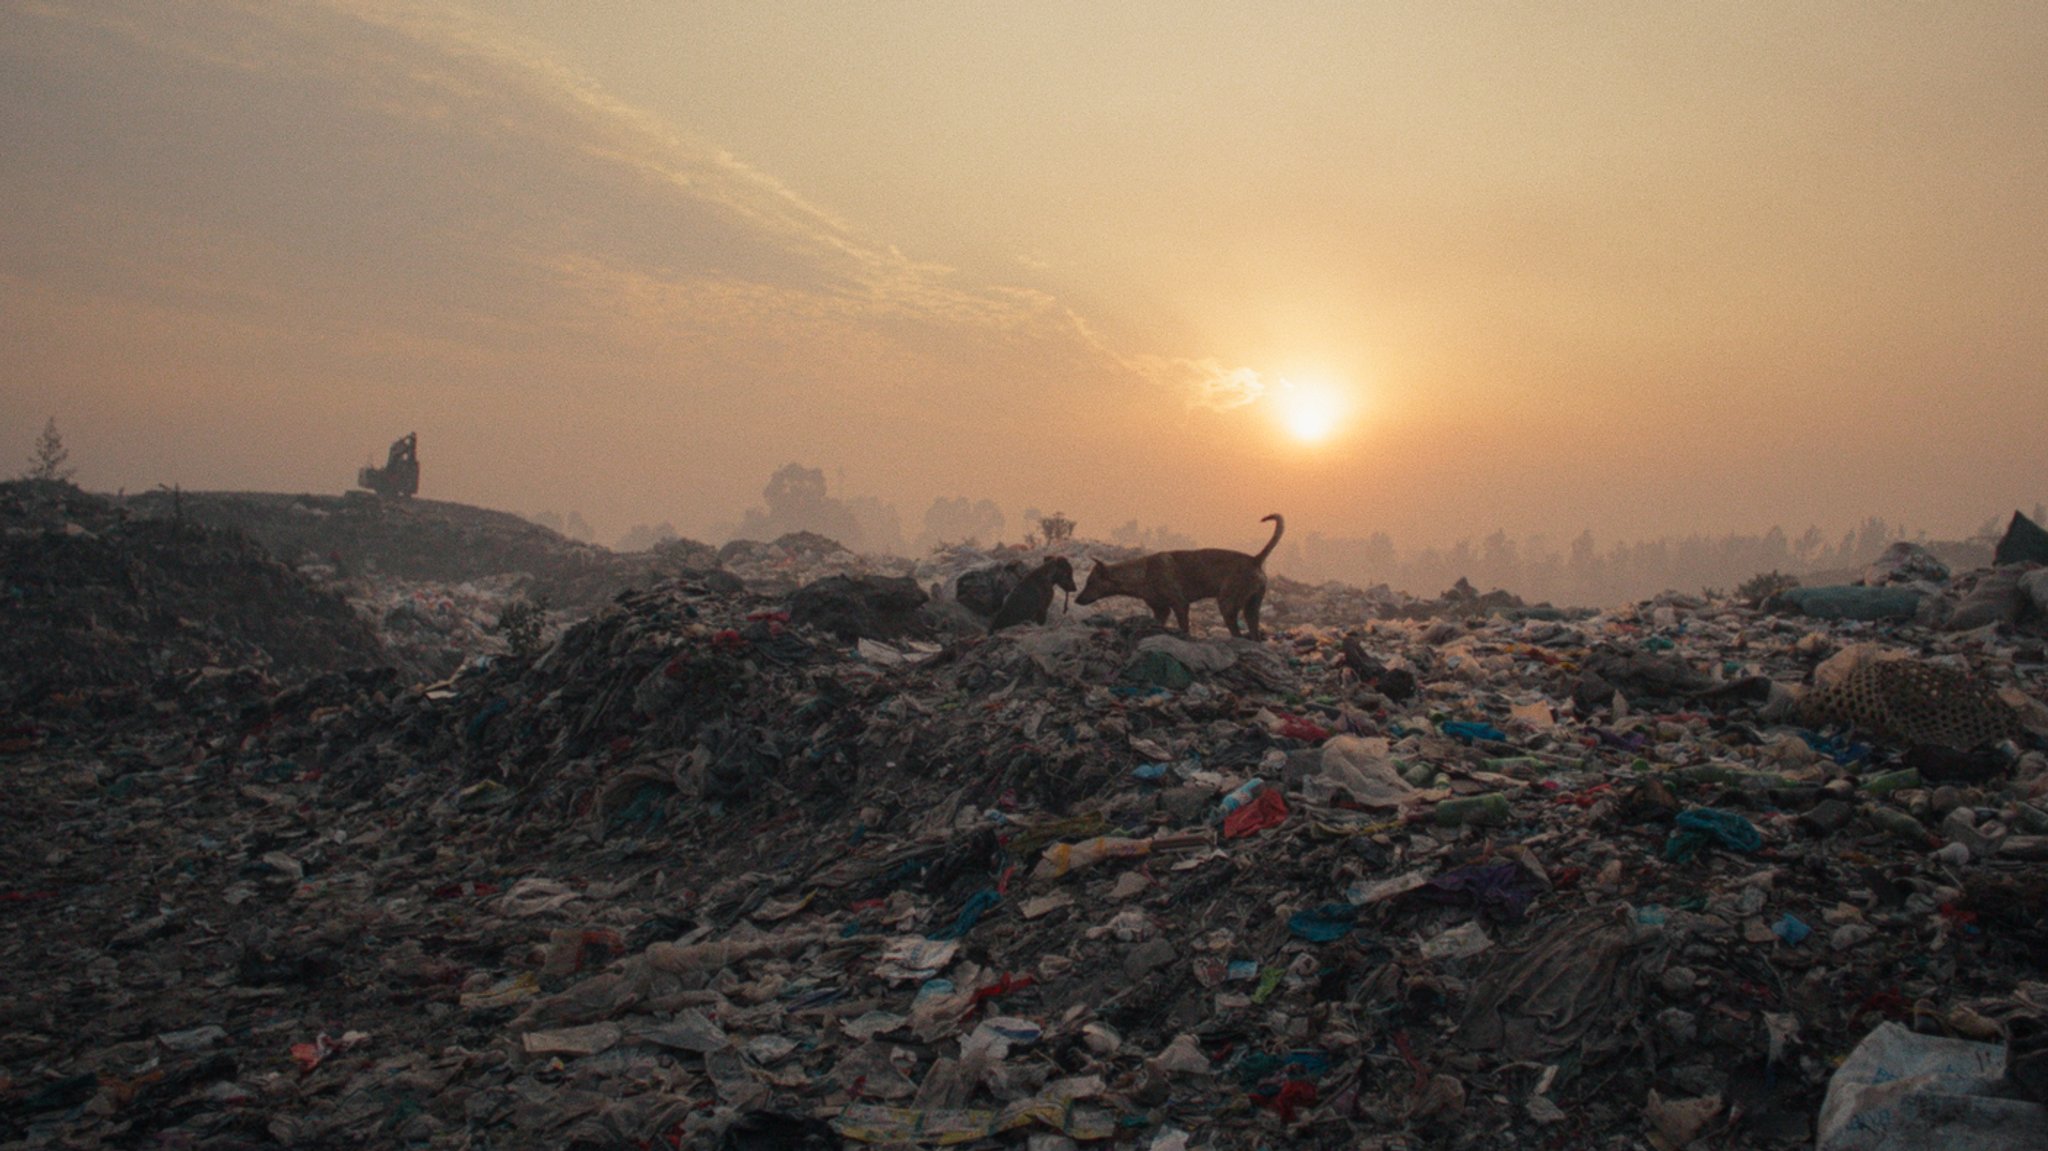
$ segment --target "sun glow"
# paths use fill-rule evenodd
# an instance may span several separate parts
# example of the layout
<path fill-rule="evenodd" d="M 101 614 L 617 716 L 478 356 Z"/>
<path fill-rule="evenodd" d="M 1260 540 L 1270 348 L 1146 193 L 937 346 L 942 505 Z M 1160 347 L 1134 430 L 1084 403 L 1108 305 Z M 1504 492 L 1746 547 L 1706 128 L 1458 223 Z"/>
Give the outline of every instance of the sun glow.
<path fill-rule="evenodd" d="M 1327 439 L 1337 431 L 1349 409 L 1348 397 L 1342 389 L 1325 382 L 1282 379 L 1273 394 L 1278 419 L 1291 436 L 1305 443 L 1316 443 Z"/>

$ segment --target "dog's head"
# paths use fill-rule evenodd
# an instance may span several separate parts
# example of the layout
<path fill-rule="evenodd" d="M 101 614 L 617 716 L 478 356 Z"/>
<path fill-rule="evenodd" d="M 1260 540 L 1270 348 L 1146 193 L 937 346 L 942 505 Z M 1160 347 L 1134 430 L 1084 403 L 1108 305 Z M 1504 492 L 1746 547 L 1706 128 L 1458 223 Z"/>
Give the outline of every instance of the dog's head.
<path fill-rule="evenodd" d="M 1097 563 L 1091 570 L 1086 582 L 1074 599 L 1077 604 L 1086 605 L 1108 596 L 1137 594 L 1134 589 L 1140 569 L 1131 560 L 1124 563 Z"/>
<path fill-rule="evenodd" d="M 1071 561 L 1064 557 L 1054 556 L 1047 559 L 1041 567 L 1051 585 L 1064 589 L 1069 592 L 1077 591 Z"/>

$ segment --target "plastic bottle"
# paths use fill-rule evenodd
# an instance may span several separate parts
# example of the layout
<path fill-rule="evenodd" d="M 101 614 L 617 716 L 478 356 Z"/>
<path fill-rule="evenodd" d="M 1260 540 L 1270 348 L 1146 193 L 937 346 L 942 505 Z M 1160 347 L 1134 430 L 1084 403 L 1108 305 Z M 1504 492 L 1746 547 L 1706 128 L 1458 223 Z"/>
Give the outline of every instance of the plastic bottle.
<path fill-rule="evenodd" d="M 1449 798 L 1439 802 L 1434 811 L 1434 819 L 1437 824 L 1445 826 L 1472 825 L 1504 826 L 1512 822 L 1512 809 L 1506 795 L 1495 792 L 1474 796 Z"/>
<path fill-rule="evenodd" d="M 1923 823 L 1910 814 L 1887 807 L 1872 807 L 1867 814 L 1873 824 L 1897 837 L 1912 843 L 1924 845 L 1934 839 Z"/>
<path fill-rule="evenodd" d="M 1862 789 L 1868 794 L 1881 795 L 1902 789 L 1921 787 L 1922 780 L 1919 772 L 1912 767 L 1900 770 L 1886 772 L 1868 777 L 1861 782 Z"/>
<path fill-rule="evenodd" d="M 1225 817 L 1252 801 L 1264 787 L 1263 778 L 1254 777 L 1223 797 L 1219 802 L 1219 811 L 1221 816 Z"/>

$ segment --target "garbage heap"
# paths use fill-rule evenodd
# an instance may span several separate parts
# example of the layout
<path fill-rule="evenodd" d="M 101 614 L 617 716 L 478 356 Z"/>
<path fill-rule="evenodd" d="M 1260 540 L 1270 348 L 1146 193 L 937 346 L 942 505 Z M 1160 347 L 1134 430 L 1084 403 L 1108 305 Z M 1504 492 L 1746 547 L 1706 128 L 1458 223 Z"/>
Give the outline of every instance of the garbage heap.
<path fill-rule="evenodd" d="M 176 517 L 157 520 L 132 518 L 106 500 L 59 481 L 0 482 L 0 705 L 20 728 L 9 740 L 35 739 L 36 716 L 125 712 L 171 681 L 201 675 L 287 678 L 383 662 L 385 654 L 375 635 L 340 597 L 316 590 L 243 536 Z"/>
<path fill-rule="evenodd" d="M 1487 618 L 1299 621 L 1261 644 L 1107 617 L 949 640 L 915 609 L 918 580 L 851 576 L 810 596 L 763 597 L 706 576 L 625 594 L 532 660 L 490 659 L 433 684 L 335 672 L 268 695 L 202 690 L 85 724 L 3 762 L 0 852 L 0 1140 L 11 1146 L 311 1147 L 1006 1146 L 1010 1147 L 1810 1147 L 1836 1065 L 1879 1029 L 1999 1053 L 1991 1075 L 2025 1131 L 2048 1090 L 2048 1065 L 2024 1043 L 2048 1008 L 2048 767 L 2040 640 L 2015 631 L 1943 633 L 1901 623 L 1792 619 L 1730 603 L 1671 597 L 1579 619 Z M 1824 1146 L 1846 1149 L 1896 1097 L 1846 1099 Z M 1967 747 L 1913 742 L 1963 731 Z"/>

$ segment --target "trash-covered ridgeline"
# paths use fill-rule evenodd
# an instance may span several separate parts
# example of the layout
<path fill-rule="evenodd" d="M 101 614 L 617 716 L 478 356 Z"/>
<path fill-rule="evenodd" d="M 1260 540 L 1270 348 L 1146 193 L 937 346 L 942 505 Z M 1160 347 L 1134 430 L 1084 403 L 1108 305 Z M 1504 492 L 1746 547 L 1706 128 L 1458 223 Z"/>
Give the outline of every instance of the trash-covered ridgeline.
<path fill-rule="evenodd" d="M 238 533 L 212 529 L 185 519 L 146 520 L 130 516 L 107 501 L 58 481 L 0 482 L 0 683 L 5 705 L 21 724 L 45 713 L 125 713 L 155 686 L 212 669 L 281 679 L 384 662 L 385 654 L 375 634 L 340 597 L 318 591 Z M 8 734 L 11 741 L 33 738 L 33 730 Z"/>
<path fill-rule="evenodd" d="M 2048 679 L 2037 607 L 1955 631 L 1956 612 L 1863 620 L 1674 595 L 1593 615 L 1528 608 L 1455 589 L 1433 602 L 1273 581 L 1266 643 L 1227 639 L 1211 603 L 1195 607 L 1196 636 L 1158 631 L 1148 615 L 1065 613 L 989 636 L 973 626 L 1015 557 L 961 551 L 886 575 L 797 544 L 727 556 L 757 578 L 706 570 L 625 593 L 529 658 L 491 657 L 431 684 L 380 672 L 330 672 L 286 686 L 215 676 L 130 711 L 80 717 L 1 761 L 0 1144 L 29 1147 L 664 1147 L 912 1146 L 1734 1148 L 1931 1146 L 2041 1147 L 2048 1131 Z M 1921 573 L 1919 594 L 1959 608 L 1998 573 Z"/>

